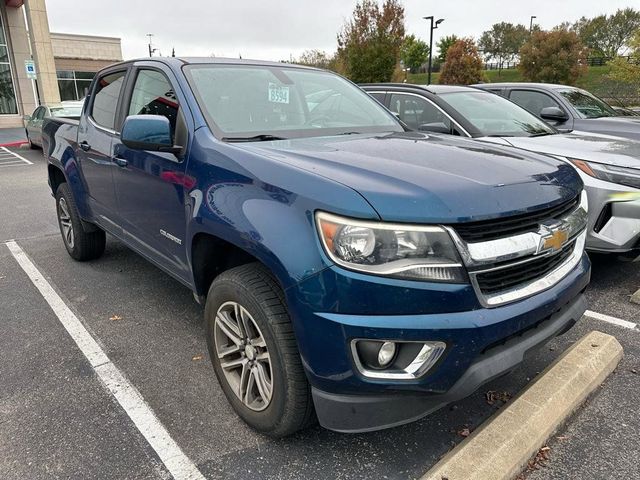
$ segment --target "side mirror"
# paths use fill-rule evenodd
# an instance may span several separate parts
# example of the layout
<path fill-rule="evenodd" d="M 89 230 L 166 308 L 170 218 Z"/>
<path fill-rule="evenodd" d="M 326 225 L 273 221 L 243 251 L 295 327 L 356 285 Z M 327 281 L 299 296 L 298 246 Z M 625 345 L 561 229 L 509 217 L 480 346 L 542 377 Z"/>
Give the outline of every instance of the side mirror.
<path fill-rule="evenodd" d="M 435 122 L 431 123 L 423 124 L 419 126 L 419 131 L 437 133 L 447 134 L 451 134 L 451 129 L 441 122 Z"/>
<path fill-rule="evenodd" d="M 544 107 L 540 113 L 540 117 L 546 120 L 561 122 L 565 122 L 569 119 L 568 115 L 561 109 L 558 107 Z"/>
<path fill-rule="evenodd" d="M 32 117 L 30 116 L 32 115 L 24 115 L 23 118 L 24 121 L 26 122 L 30 121 Z"/>
<path fill-rule="evenodd" d="M 137 150 L 142 150 L 164 152 L 178 154 L 182 150 L 182 146 L 173 145 L 170 122 L 166 117 L 159 115 L 131 115 L 125 119 L 120 137 L 123 144 L 129 148 Z"/>

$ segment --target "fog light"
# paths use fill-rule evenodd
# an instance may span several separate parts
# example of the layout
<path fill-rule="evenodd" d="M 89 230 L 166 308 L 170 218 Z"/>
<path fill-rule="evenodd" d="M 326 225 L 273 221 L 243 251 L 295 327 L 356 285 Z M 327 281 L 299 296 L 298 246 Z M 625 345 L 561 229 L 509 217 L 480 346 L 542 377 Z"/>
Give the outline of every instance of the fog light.
<path fill-rule="evenodd" d="M 393 359 L 395 355 L 396 351 L 396 344 L 393 342 L 384 342 L 380 348 L 377 358 L 379 363 L 380 367 L 384 367 L 388 365 Z"/>

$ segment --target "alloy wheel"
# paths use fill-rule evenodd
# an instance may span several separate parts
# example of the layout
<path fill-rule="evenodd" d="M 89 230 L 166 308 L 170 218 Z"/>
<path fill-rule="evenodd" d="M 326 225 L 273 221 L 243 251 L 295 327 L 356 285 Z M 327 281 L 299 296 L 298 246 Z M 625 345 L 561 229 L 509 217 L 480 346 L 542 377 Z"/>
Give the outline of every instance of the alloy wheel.
<path fill-rule="evenodd" d="M 62 232 L 63 239 L 70 249 L 74 249 L 74 235 L 73 226 L 70 214 L 68 205 L 64 197 L 60 197 L 58 204 L 58 216 Z"/>
<path fill-rule="evenodd" d="M 257 324 L 249 312 L 237 302 L 225 302 L 217 311 L 214 324 L 214 341 L 216 353 L 224 376 L 230 387 L 245 406 L 254 411 L 261 411 L 267 408 L 273 395 L 273 373 L 270 357 L 265 340 Z"/>

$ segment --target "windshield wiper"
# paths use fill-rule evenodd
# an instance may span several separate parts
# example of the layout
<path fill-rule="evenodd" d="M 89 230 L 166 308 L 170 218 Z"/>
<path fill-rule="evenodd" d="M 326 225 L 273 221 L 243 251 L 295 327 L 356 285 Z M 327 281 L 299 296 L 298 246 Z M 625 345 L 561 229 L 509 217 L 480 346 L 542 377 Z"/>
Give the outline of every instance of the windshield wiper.
<path fill-rule="evenodd" d="M 269 134 L 262 134 L 249 137 L 223 137 L 221 141 L 230 142 L 253 142 L 264 141 L 283 140 L 287 140 L 287 138 L 273 135 Z"/>
<path fill-rule="evenodd" d="M 531 134 L 530 137 L 539 137 L 544 136 L 556 134 L 553 132 L 538 132 L 540 133 Z"/>

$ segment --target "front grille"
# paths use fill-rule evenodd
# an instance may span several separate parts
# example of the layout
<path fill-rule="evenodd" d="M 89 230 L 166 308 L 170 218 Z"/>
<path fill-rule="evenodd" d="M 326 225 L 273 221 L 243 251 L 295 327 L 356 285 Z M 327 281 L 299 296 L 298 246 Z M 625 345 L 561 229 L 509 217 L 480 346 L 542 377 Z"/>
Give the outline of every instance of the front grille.
<path fill-rule="evenodd" d="M 511 266 L 476 274 L 476 280 L 480 291 L 485 295 L 490 295 L 507 290 L 513 289 L 519 285 L 524 285 L 539 278 L 543 277 L 559 266 L 570 257 L 574 249 L 575 240 L 565 246 L 560 252 Z"/>
<path fill-rule="evenodd" d="M 466 223 L 455 225 L 454 228 L 458 235 L 468 243 L 472 243 L 493 240 L 499 238 L 516 235 L 528 232 L 534 232 L 538 230 L 541 221 L 561 218 L 566 215 L 579 205 L 580 197 L 579 195 L 573 199 L 560 205 L 529 213 L 522 214 L 500 219 Z"/>

